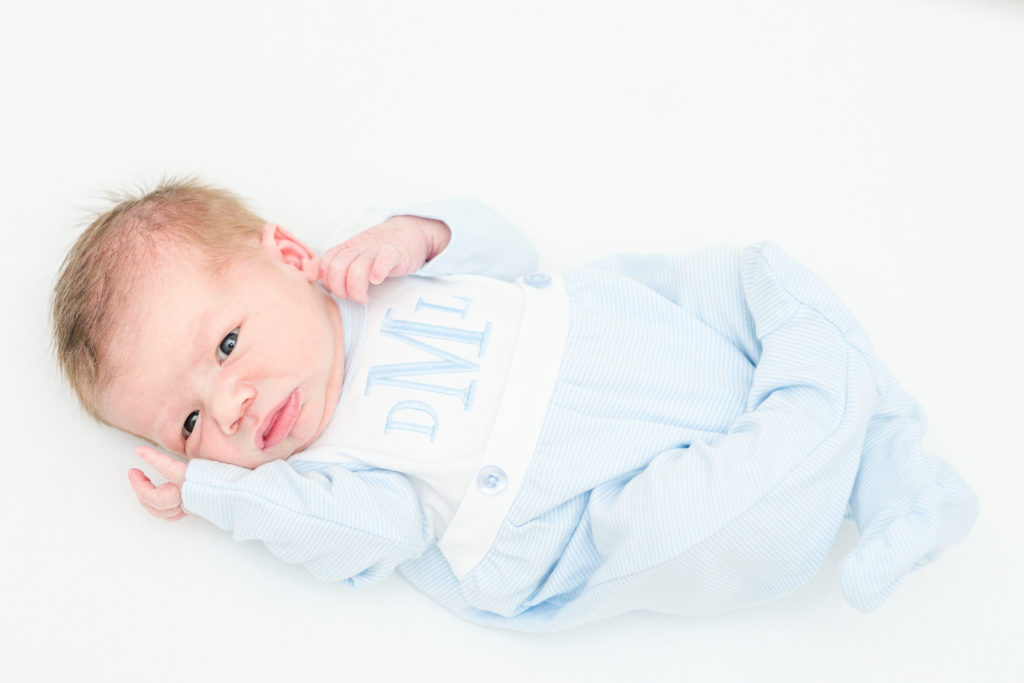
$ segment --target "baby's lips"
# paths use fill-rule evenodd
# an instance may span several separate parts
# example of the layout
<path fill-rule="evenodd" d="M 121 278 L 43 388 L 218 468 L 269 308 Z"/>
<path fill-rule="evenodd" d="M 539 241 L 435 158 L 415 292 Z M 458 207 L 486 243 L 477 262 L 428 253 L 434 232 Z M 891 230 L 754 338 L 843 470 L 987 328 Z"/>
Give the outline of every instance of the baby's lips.
<path fill-rule="evenodd" d="M 299 397 L 298 390 L 294 390 L 268 414 L 261 424 L 255 435 L 255 445 L 258 450 L 263 450 L 280 442 L 291 430 L 297 417 L 299 408 Z"/>

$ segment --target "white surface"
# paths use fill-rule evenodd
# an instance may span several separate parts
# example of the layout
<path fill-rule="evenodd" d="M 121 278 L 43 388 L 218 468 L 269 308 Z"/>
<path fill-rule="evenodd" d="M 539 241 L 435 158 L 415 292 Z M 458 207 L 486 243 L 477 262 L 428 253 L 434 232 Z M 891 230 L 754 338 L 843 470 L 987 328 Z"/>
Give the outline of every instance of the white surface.
<path fill-rule="evenodd" d="M 2 154 L 5 465 L 0 483 L 0 514 L 6 546 L 0 570 L 0 679 L 7 681 L 397 680 L 420 674 L 451 680 L 1017 681 L 1024 677 L 1020 654 L 1022 596 L 1020 400 L 1024 229 L 1024 3 L 1007 1 L 811 0 L 632 3 L 560 2 L 363 2 L 215 3 L 68 2 L 6 4 L 0 19 L 0 147 Z M 864 617 L 841 601 L 837 562 L 855 541 L 849 528 L 815 581 L 788 598 L 750 610 L 696 620 L 635 613 L 552 637 L 518 635 L 462 623 L 397 578 L 357 595 L 315 580 L 254 544 L 238 545 L 198 518 L 167 525 L 139 510 L 127 484 L 134 440 L 89 422 L 59 381 L 48 348 L 45 310 L 54 273 L 93 195 L 104 188 L 150 182 L 169 172 L 194 172 L 251 198 L 258 212 L 306 235 L 368 205 L 460 194 L 480 197 L 526 228 L 552 268 L 568 267 L 614 251 L 664 251 L 773 238 L 814 268 L 845 298 L 873 336 L 878 350 L 931 416 L 927 448 L 953 461 L 981 496 L 981 517 L 972 535 L 931 567 L 911 577 L 882 610 Z"/>

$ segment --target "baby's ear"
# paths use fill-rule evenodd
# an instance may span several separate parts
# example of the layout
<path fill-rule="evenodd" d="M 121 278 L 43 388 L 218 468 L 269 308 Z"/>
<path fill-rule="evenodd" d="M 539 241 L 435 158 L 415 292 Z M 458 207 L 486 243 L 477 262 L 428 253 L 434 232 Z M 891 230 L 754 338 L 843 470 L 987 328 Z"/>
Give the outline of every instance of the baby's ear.
<path fill-rule="evenodd" d="M 317 255 L 310 249 L 280 226 L 276 224 L 267 222 L 263 227 L 261 235 L 261 245 L 273 259 L 294 267 L 301 272 L 309 282 L 316 282 L 319 275 L 319 264 Z"/>

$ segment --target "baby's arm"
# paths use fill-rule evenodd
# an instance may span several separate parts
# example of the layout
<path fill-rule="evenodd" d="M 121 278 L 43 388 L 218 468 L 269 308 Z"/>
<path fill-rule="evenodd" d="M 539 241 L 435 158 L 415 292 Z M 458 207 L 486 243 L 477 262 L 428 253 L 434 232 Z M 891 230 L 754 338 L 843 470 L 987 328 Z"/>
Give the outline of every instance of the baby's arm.
<path fill-rule="evenodd" d="M 479 274 L 509 280 L 537 269 L 537 253 L 524 234 L 499 214 L 480 202 L 467 199 L 452 199 L 413 206 L 325 251 L 320 266 L 321 282 L 337 296 L 365 303 L 368 285 L 381 283 L 387 277 L 397 277 L 415 273 L 421 275 Z"/>
<path fill-rule="evenodd" d="M 261 540 L 271 552 L 286 562 L 302 564 L 318 578 L 359 587 L 385 578 L 400 562 L 420 556 L 435 540 L 410 480 L 397 472 L 342 464 L 272 461 L 253 470 L 197 458 L 189 463 L 187 480 L 182 488 L 184 501 L 189 511 L 205 518 L 224 530 L 231 531 L 236 541 Z"/>
<path fill-rule="evenodd" d="M 273 554 L 288 562 L 302 564 L 320 579 L 358 586 L 382 580 L 402 561 L 419 556 L 434 540 L 411 484 L 402 474 L 378 469 L 304 463 L 296 467 L 279 459 L 252 470 L 209 460 L 195 459 L 187 465 L 144 445 L 136 452 L 169 481 L 157 487 L 138 469 L 129 474 L 140 503 L 155 516 L 175 521 L 192 512 L 233 533 L 235 541 L 261 540 Z"/>

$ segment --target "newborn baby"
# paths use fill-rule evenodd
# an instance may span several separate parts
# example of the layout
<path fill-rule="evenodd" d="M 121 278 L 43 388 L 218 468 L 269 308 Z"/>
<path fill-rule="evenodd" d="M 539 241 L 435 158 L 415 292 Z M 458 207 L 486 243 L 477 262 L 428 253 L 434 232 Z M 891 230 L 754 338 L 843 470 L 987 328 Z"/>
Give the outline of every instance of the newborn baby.
<path fill-rule="evenodd" d="M 922 415 L 874 353 L 862 329 L 819 278 L 771 244 L 707 250 L 684 256 L 616 256 L 563 275 L 536 273 L 536 254 L 519 231 L 481 204 L 459 199 L 408 209 L 326 251 L 323 258 L 281 227 L 255 216 L 229 192 L 188 181 L 167 183 L 142 196 L 126 198 L 86 229 L 65 260 L 54 298 L 55 339 L 62 368 L 90 413 L 185 460 L 143 445 L 138 453 L 169 481 L 157 487 L 138 469 L 129 477 L 143 507 L 169 520 L 197 513 L 242 540 L 258 539 L 284 561 L 301 563 L 319 578 L 361 587 L 399 570 L 409 581 L 469 621 L 522 630 L 555 630 L 637 608 L 683 614 L 710 613 L 774 599 L 806 582 L 826 558 L 844 516 L 855 520 L 861 541 L 842 564 L 842 591 L 858 610 L 876 609 L 905 576 L 969 533 L 978 509 L 974 495 L 951 466 L 921 452 Z"/>

